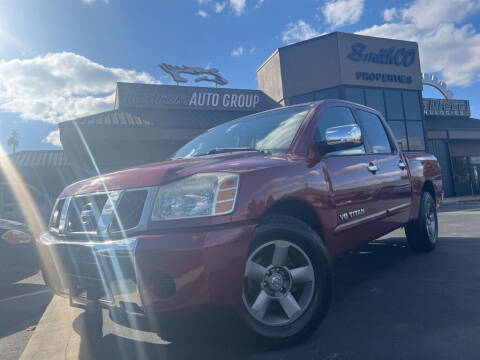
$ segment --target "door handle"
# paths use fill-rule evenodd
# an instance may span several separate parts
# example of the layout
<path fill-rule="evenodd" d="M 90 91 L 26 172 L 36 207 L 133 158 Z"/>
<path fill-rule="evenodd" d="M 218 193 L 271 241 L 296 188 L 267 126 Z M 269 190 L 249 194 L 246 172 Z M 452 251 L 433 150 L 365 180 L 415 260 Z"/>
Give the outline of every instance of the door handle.
<path fill-rule="evenodd" d="M 369 171 L 373 173 L 377 172 L 378 171 L 378 167 L 375 163 L 371 162 L 370 162 L 368 166 L 368 171 Z"/>
<path fill-rule="evenodd" d="M 402 170 L 404 170 L 405 169 L 407 165 L 406 164 L 403 160 L 400 160 L 398 164 L 398 167 Z"/>

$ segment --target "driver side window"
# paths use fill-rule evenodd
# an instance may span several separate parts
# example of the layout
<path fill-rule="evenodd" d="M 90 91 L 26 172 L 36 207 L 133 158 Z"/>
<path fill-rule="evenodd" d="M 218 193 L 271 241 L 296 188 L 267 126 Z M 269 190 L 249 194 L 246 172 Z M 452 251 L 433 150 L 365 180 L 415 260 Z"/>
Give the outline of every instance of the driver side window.
<path fill-rule="evenodd" d="M 325 133 L 328 128 L 339 126 L 348 125 L 358 125 L 350 109 L 346 107 L 330 107 L 325 110 L 322 114 L 319 120 L 315 131 L 314 138 L 315 142 L 325 141 Z M 361 145 L 350 149 L 330 152 L 326 155 L 330 156 L 349 155 L 365 154 L 365 145 Z"/>

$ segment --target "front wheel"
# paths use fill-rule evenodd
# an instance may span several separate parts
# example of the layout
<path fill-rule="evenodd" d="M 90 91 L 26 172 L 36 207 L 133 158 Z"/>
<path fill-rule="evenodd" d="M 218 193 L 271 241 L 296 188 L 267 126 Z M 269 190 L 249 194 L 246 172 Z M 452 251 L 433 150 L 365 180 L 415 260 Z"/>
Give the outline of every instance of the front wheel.
<path fill-rule="evenodd" d="M 278 215 L 267 218 L 257 229 L 250 250 L 245 269 L 243 296 L 243 318 L 248 327 L 259 335 L 267 339 L 283 341 L 294 340 L 311 333 L 317 327 L 328 310 L 332 293 L 332 271 L 329 257 L 321 239 L 308 225 L 292 217 Z"/>
<path fill-rule="evenodd" d="M 438 234 L 438 220 L 435 201 L 430 193 L 424 192 L 422 195 L 420 202 L 420 206 L 418 219 L 411 222 L 405 227 L 405 231 L 408 243 L 411 249 L 418 252 L 425 252 L 434 250 L 436 245 Z"/>

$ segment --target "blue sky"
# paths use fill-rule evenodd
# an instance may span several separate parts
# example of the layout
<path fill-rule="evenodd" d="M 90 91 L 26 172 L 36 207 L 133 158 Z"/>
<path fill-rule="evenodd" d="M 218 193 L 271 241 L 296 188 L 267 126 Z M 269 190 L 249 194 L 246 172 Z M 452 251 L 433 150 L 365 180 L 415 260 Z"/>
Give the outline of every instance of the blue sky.
<path fill-rule="evenodd" d="M 10 130 L 15 129 L 21 134 L 20 149 L 55 149 L 57 122 L 113 108 L 115 81 L 158 82 L 170 84 L 171 80 L 157 67 L 160 62 L 218 68 L 223 76 L 229 80 L 229 88 L 257 88 L 256 69 L 277 47 L 331 31 L 359 32 L 370 35 L 419 41 L 423 71 L 434 72 L 449 83 L 457 98 L 470 100 L 474 117 L 480 117 L 480 36 L 477 32 L 480 20 L 480 0 L 415 0 L 411 1 L 343 0 L 322 1 L 318 0 L 286 1 L 274 0 L 195 0 L 155 1 L 104 0 L 1 0 L 0 5 L 0 143 L 5 149 Z M 427 90 L 425 95 L 437 97 L 437 91 Z"/>

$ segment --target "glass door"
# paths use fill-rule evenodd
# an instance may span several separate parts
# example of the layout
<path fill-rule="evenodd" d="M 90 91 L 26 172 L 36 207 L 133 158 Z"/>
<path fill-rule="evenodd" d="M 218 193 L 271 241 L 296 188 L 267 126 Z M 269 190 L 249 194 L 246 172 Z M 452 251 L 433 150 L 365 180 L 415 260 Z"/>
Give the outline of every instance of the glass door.
<path fill-rule="evenodd" d="M 472 192 L 475 194 L 480 194 L 480 156 L 472 156 L 471 158 L 470 156 L 471 168 L 471 174 L 472 188 Z"/>
<path fill-rule="evenodd" d="M 466 156 L 452 156 L 452 164 L 454 179 L 455 190 L 456 196 L 472 195 L 471 173 L 470 169 L 469 158 Z"/>

